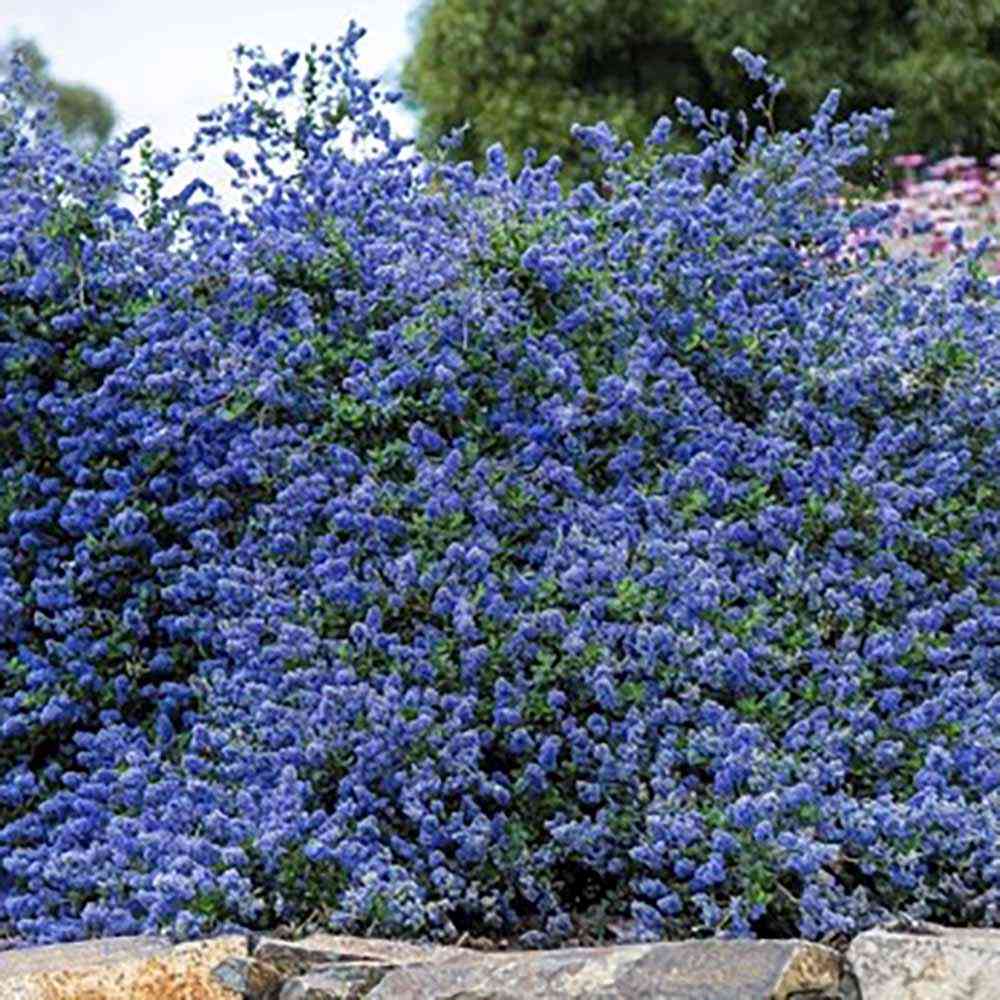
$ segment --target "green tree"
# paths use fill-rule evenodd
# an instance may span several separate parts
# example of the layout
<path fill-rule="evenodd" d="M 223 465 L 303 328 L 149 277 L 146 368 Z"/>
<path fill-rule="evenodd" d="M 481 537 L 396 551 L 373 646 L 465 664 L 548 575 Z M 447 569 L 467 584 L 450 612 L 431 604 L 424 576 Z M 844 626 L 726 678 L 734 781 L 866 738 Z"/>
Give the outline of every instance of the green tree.
<path fill-rule="evenodd" d="M 33 40 L 16 40 L 7 44 L 0 54 L 0 74 L 6 75 L 15 53 L 20 55 L 36 77 L 55 93 L 54 112 L 68 139 L 73 142 L 86 146 L 94 146 L 104 142 L 110 136 L 116 121 L 115 111 L 108 99 L 96 90 L 83 84 L 66 83 L 53 79 L 48 72 L 48 60 Z"/>
<path fill-rule="evenodd" d="M 712 97 L 709 76 L 671 4 L 638 0 L 552 0 L 542 5 L 533 0 L 429 0 L 416 14 L 417 45 L 403 66 L 400 81 L 409 108 L 421 113 L 418 148 L 430 155 L 439 138 L 468 121 L 470 126 L 449 156 L 456 160 L 470 159 L 482 167 L 485 150 L 495 141 L 502 141 L 516 170 L 524 147 L 536 147 L 541 162 L 556 153 L 564 160 L 563 176 L 594 176 L 589 154 L 568 137 L 573 122 L 588 124 L 604 119 L 621 135 L 640 139 L 659 115 L 670 112 L 674 95 L 683 94 L 697 101 Z"/>
<path fill-rule="evenodd" d="M 660 114 L 674 115 L 674 98 L 681 95 L 706 108 L 745 106 L 757 93 L 730 55 L 736 45 L 769 57 L 769 71 L 786 78 L 790 89 L 776 102 L 778 127 L 803 126 L 832 87 L 841 88 L 844 112 L 890 106 L 898 110 L 892 138 L 879 155 L 907 151 L 941 156 L 955 148 L 980 157 L 1000 147 L 1000 0 L 842 0 L 637 0 L 554 0 L 546 5 L 524 0 L 427 0 L 415 15 L 415 47 L 404 64 L 399 80 L 411 108 L 421 116 L 417 147 L 429 154 L 441 136 L 468 120 L 462 143 L 448 154 L 453 159 L 471 159 L 481 168 L 486 147 L 502 141 L 517 169 L 522 148 L 534 145 L 543 160 L 555 152 L 565 160 L 564 176 L 575 181 L 594 172 L 569 133 L 571 124 L 607 120 L 619 134 L 639 144 Z"/>
<path fill-rule="evenodd" d="M 982 157 L 1000 150 L 1000 0 L 966 0 L 938 3 L 933 0 L 923 0 L 913 5 L 919 14 L 915 20 L 916 44 L 888 68 L 887 83 L 896 92 L 901 113 L 898 141 L 901 147 L 912 146 L 916 151 L 939 153 L 957 150 Z M 942 137 L 936 149 L 930 139 L 935 135 Z"/>
<path fill-rule="evenodd" d="M 773 2 L 726 0 L 679 0 L 679 15 L 697 52 L 711 70 L 712 84 L 725 105 L 746 99 L 746 84 L 729 54 L 736 44 L 768 56 L 770 70 L 788 80 L 789 89 L 779 102 L 779 126 L 800 127 L 832 87 L 841 88 L 844 112 L 891 106 L 897 111 L 887 153 L 918 152 L 937 157 L 957 149 L 981 157 L 1000 148 L 1000 0 L 847 0 L 833 5 L 824 0 L 777 0 Z"/>

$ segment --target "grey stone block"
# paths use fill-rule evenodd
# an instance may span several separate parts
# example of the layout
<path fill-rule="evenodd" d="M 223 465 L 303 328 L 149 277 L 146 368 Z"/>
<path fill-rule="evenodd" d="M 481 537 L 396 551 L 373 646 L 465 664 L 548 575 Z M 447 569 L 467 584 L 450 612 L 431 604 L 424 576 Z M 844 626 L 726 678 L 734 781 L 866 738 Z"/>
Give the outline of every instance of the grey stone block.
<path fill-rule="evenodd" d="M 843 961 L 836 951 L 812 943 L 797 941 L 735 941 L 713 940 L 538 952 L 504 953 L 396 969 L 386 975 L 367 996 L 371 1000 L 591 1000 L 807 1000 L 837 1000 Z"/>
<path fill-rule="evenodd" d="M 243 957 L 232 957 L 226 959 L 212 970 L 211 975 L 217 983 L 249 1000 L 278 1000 L 285 978 L 279 971 L 266 963 Z"/>

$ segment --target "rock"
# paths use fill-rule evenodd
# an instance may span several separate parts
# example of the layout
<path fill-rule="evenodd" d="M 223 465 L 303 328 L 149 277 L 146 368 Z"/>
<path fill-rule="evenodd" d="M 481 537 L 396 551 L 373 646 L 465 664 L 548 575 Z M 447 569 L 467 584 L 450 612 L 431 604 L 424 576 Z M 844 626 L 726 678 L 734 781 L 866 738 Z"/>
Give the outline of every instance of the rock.
<path fill-rule="evenodd" d="M 420 944 L 382 939 L 369 939 L 350 936 L 317 933 L 295 942 L 264 937 L 256 939 L 251 945 L 250 952 L 253 958 L 267 963 L 284 974 L 292 976 L 306 973 L 318 966 L 344 962 L 373 962 L 397 965 L 443 960 L 454 957 L 467 957 L 471 952 L 467 949 L 429 944 Z"/>
<path fill-rule="evenodd" d="M 370 962 L 347 962 L 325 967 L 311 973 L 290 979 L 285 983 L 278 1000 L 347 1000 L 360 1000 L 371 995 L 371 991 L 385 975 L 396 967 L 388 963 Z"/>
<path fill-rule="evenodd" d="M 211 974 L 216 981 L 228 989 L 255 1000 L 278 1000 L 285 977 L 277 970 L 266 963 L 243 957 L 232 957 L 226 959 L 219 965 L 212 969 Z"/>
<path fill-rule="evenodd" d="M 172 946 L 168 940 L 152 937 L 120 937 L 28 948 L 0 954 L 0 996 L 5 1000 L 233 1000 L 233 992 L 212 980 L 211 969 L 227 958 L 246 954 L 244 936 L 227 936 Z"/>
<path fill-rule="evenodd" d="M 279 1000 L 312 1000 L 316 998 L 364 996 L 385 974 L 402 965 L 442 961 L 471 954 L 469 949 L 318 933 L 298 941 L 254 936 L 249 940 L 252 963 L 265 966 L 286 981 Z M 252 1000 L 271 1000 L 265 993 L 244 988 L 244 994 Z M 219 970 L 224 975 L 229 975 L 228 970 Z"/>
<path fill-rule="evenodd" d="M 711 940 L 499 954 L 405 966 L 390 972 L 366 996 L 371 1000 L 560 1000 L 591 998 L 595 1000 L 767 1000 L 836 1000 L 839 994 L 842 960 L 835 950 L 804 941 Z M 320 993 L 308 1000 L 337 995 Z"/>
<path fill-rule="evenodd" d="M 708 940 L 535 951 L 479 951 L 467 948 L 322 934 L 295 941 L 260 935 L 222 937 L 172 946 L 164 937 L 113 938 L 0 952 L 0 999 L 5 1000 L 476 1000 L 802 1000 L 1000 1000 L 1000 930 L 953 929 L 913 922 L 882 927 L 854 938 L 844 960 L 836 950 L 812 943 L 792 940 Z"/>
<path fill-rule="evenodd" d="M 854 938 L 847 951 L 847 962 L 858 983 L 862 1000 L 997 1000 L 1000 996 L 1000 930 L 950 929 L 930 924 L 922 924 L 908 931 L 880 928 L 865 932 Z"/>

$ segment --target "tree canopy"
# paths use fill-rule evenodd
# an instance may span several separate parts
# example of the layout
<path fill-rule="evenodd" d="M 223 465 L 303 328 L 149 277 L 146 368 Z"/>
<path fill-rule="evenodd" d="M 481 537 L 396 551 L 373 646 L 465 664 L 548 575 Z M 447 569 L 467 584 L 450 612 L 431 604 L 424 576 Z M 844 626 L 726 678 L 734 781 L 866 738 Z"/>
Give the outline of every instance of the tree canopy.
<path fill-rule="evenodd" d="M 116 114 L 110 101 L 97 90 L 85 84 L 63 82 L 52 78 L 49 73 L 49 61 L 34 40 L 16 40 L 7 44 L 0 53 L 0 75 L 5 75 L 15 54 L 19 54 L 38 79 L 55 93 L 54 114 L 69 140 L 84 145 L 93 145 L 102 143 L 108 139 L 116 123 Z"/>
<path fill-rule="evenodd" d="M 682 96 L 707 109 L 742 104 L 750 92 L 730 52 L 737 45 L 768 56 L 770 71 L 793 82 L 779 103 L 778 126 L 801 127 L 831 89 L 840 88 L 844 112 L 894 106 L 897 112 L 892 138 L 882 153 L 914 151 L 936 156 L 954 149 L 981 156 L 1000 148 L 1000 0 L 956 0 L 946 6 L 929 0 L 847 0 L 833 7 L 824 0 L 672 0 L 652 4 L 639 0 L 558 0 L 542 5 L 524 0 L 427 0 L 415 16 L 416 45 L 403 66 L 400 81 L 410 108 L 420 114 L 419 148 L 430 153 L 445 134 L 467 122 L 469 126 L 449 155 L 452 160 L 470 159 L 481 167 L 489 144 L 502 141 L 518 167 L 523 148 L 535 147 L 543 160 L 556 153 L 564 160 L 563 176 L 578 180 L 593 174 L 569 134 L 572 124 L 604 120 L 623 137 L 639 143 L 660 114 L 672 115 L 675 97 Z"/>

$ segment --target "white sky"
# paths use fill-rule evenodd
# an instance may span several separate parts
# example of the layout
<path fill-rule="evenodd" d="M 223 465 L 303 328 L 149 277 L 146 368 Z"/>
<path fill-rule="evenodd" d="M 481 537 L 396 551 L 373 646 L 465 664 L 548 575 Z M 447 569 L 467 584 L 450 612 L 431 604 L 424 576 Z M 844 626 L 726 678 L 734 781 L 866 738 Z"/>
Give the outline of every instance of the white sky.
<path fill-rule="evenodd" d="M 116 134 L 145 124 L 152 128 L 151 138 L 159 148 L 186 148 L 197 126 L 196 116 L 230 99 L 233 91 L 233 50 L 237 44 L 260 45 L 274 58 L 284 49 L 306 50 L 313 41 L 321 47 L 342 37 L 351 18 L 368 30 L 357 46 L 359 68 L 367 77 L 382 76 L 394 90 L 396 73 L 416 42 L 408 18 L 419 4 L 414 0 L 160 0 L 0 0 L 0 44 L 15 37 L 34 39 L 49 62 L 49 75 L 63 83 L 85 83 L 104 93 L 118 112 Z M 415 118 L 397 103 L 383 110 L 398 135 L 407 139 L 415 133 Z"/>

